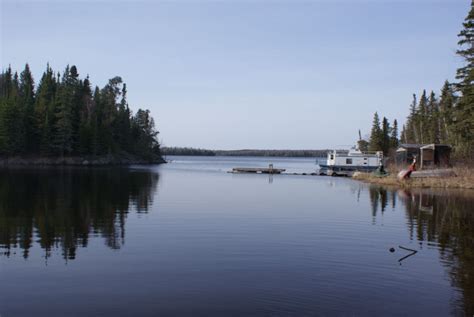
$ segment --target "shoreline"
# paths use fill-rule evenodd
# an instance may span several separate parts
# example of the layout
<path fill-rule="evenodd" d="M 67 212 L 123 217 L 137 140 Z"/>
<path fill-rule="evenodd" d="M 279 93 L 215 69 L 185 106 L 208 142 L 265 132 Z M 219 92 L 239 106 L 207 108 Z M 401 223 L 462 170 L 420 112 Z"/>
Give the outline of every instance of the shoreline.
<path fill-rule="evenodd" d="M 54 157 L 24 157 L 20 156 L 4 157 L 0 157 L 0 167 L 20 167 L 43 166 L 114 166 L 137 165 L 142 165 L 163 164 L 168 162 L 160 156 L 152 159 L 144 159 L 133 155 L 125 154 L 123 155 L 114 155 L 92 156 L 76 156 Z"/>
<path fill-rule="evenodd" d="M 378 177 L 368 173 L 359 173 L 354 175 L 352 179 L 376 185 L 391 186 L 396 186 L 400 188 L 427 188 L 450 189 L 467 189 L 474 190 L 474 168 L 452 168 L 456 176 L 436 177 L 412 178 L 405 180 L 400 180 L 396 177 L 398 173 L 391 173 L 385 177 Z"/>

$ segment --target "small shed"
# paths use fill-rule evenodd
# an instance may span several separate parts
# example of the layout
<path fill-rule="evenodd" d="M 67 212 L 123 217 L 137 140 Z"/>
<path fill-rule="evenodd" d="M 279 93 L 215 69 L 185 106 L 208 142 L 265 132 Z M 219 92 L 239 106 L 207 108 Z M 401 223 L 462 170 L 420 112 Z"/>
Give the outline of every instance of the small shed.
<path fill-rule="evenodd" d="M 420 148 L 420 168 L 431 166 L 436 167 L 450 167 L 450 160 L 451 146 L 447 145 L 439 144 L 427 144 Z"/>
<path fill-rule="evenodd" d="M 451 146 L 447 145 L 439 144 L 401 144 L 396 152 L 396 161 L 398 165 L 403 165 L 410 164 L 416 156 L 420 169 L 426 167 L 448 167 L 450 164 L 450 160 Z"/>
<path fill-rule="evenodd" d="M 402 166 L 413 163 L 412 162 L 415 157 L 419 158 L 421 153 L 420 152 L 420 148 L 425 145 L 423 144 L 400 144 L 400 145 L 396 151 L 396 161 L 397 165 Z"/>

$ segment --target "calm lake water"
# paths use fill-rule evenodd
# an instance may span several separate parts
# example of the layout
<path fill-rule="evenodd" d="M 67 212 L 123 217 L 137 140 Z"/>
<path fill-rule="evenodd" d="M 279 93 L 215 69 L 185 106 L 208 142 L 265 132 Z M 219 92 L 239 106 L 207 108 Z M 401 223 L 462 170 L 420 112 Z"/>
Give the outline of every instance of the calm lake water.
<path fill-rule="evenodd" d="M 410 315 L 423 316 L 472 315 L 474 310 L 474 193 L 458 191 L 401 190 L 367 185 L 350 179 L 312 176 L 230 174 L 225 172 L 236 166 L 266 166 L 270 163 L 293 172 L 312 172 L 316 169 L 315 159 L 167 157 L 173 162 L 161 166 L 114 168 L 13 169 L 0 171 L 0 317 L 21 316 L 352 316 Z M 402 259 L 412 253 L 398 246 L 416 250 L 416 254 Z"/>

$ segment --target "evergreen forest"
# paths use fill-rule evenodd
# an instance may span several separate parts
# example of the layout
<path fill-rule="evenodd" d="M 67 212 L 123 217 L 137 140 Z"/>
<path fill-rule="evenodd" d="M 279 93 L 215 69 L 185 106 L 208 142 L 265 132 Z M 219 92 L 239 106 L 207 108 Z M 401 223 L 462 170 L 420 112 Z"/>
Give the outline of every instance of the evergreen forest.
<path fill-rule="evenodd" d="M 397 147 L 399 143 L 429 144 L 434 143 L 452 145 L 455 158 L 473 161 L 474 157 L 474 0 L 471 4 L 471 9 L 463 24 L 463 28 L 458 35 L 458 43 L 459 47 L 456 53 L 464 61 L 463 66 L 456 70 L 456 82 L 451 83 L 446 81 L 442 87 L 438 97 L 433 90 L 428 93 L 425 89 L 418 98 L 414 93 L 409 108 L 409 115 L 399 135 L 397 120 L 391 125 L 386 117 L 381 120 L 378 113 L 374 114 L 369 140 L 363 139 L 359 133 L 358 145 L 361 150 L 376 151 L 382 151 L 386 154 Z"/>
<path fill-rule="evenodd" d="M 143 159 L 152 160 L 160 157 L 160 150 L 154 121 L 149 110 L 137 109 L 136 114 L 132 112 L 127 101 L 127 87 L 120 76 L 114 77 L 102 88 L 92 86 L 89 77 L 81 79 L 76 66 L 67 66 L 62 74 L 54 72 L 49 64 L 36 85 L 29 66 L 27 63 L 19 75 L 9 67 L 0 74 L 0 156 L 30 156 L 53 157 L 75 156 L 128 155 Z"/>

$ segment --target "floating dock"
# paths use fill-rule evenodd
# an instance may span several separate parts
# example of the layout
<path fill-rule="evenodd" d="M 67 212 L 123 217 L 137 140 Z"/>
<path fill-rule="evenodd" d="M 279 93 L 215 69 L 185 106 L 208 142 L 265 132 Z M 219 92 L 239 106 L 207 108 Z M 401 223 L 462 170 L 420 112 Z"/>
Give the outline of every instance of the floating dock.
<path fill-rule="evenodd" d="M 271 165 L 267 168 L 253 168 L 241 167 L 237 167 L 232 169 L 232 173 L 247 173 L 266 174 L 281 174 L 281 173 L 286 171 L 285 169 L 281 169 L 275 168 Z"/>

